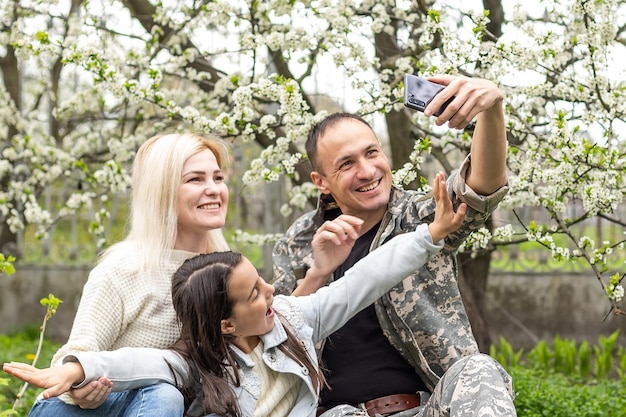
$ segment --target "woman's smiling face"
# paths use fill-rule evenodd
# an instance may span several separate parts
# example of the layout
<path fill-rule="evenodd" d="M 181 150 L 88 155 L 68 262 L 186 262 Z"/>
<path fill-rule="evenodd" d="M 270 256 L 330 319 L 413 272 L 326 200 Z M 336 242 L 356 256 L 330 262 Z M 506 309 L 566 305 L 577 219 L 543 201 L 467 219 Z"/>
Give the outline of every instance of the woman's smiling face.
<path fill-rule="evenodd" d="M 274 328 L 274 312 L 271 307 L 273 302 L 274 287 L 266 282 L 259 275 L 257 270 L 245 256 L 240 263 L 233 270 L 227 284 L 228 296 L 233 303 L 232 316 L 222 321 L 222 330 L 224 334 L 228 334 L 235 337 L 234 344 L 247 353 L 251 352 L 258 343 L 260 335 L 266 334 Z"/>
<path fill-rule="evenodd" d="M 206 242 L 206 231 L 224 227 L 229 195 L 228 189 L 224 180 L 224 175 L 213 152 L 208 148 L 190 157 L 185 163 L 179 189 L 177 206 L 178 218 L 177 243 L 175 248 L 193 251 L 197 251 L 198 248 L 194 247 L 194 242 Z"/>

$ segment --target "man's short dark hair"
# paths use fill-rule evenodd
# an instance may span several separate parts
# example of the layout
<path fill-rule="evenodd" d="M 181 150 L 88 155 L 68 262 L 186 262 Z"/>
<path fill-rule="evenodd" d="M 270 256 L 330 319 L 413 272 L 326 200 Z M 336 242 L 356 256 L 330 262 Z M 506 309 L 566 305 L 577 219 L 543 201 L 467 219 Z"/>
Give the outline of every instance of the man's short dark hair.
<path fill-rule="evenodd" d="M 358 114 L 343 112 L 331 114 L 322 120 L 315 124 L 309 132 L 305 145 L 305 149 L 313 170 L 320 172 L 320 171 L 317 159 L 317 146 L 319 138 L 325 133 L 327 129 L 333 127 L 342 120 L 351 119 L 361 122 L 371 129 L 370 124 Z"/>

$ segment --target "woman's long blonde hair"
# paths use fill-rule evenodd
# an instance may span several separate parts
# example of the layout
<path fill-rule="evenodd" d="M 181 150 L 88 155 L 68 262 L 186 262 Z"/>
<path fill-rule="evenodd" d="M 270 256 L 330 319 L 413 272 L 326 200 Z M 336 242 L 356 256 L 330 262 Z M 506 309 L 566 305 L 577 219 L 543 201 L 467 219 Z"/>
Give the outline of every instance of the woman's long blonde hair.
<path fill-rule="evenodd" d="M 132 174 L 132 192 L 128 224 L 129 232 L 123 242 L 132 242 L 139 250 L 139 266 L 147 270 L 158 266 L 168 252 L 173 249 L 177 233 L 177 204 L 179 188 L 184 164 L 190 157 L 206 149 L 211 150 L 215 157 L 220 168 L 224 168 L 228 161 L 228 152 L 226 146 L 220 139 L 204 137 L 193 133 L 178 134 L 154 135 L 140 146 L 134 160 Z M 220 228 L 207 232 L 207 241 L 206 252 L 227 250 L 228 246 Z M 116 249 L 117 243 L 104 253 L 103 258 Z"/>

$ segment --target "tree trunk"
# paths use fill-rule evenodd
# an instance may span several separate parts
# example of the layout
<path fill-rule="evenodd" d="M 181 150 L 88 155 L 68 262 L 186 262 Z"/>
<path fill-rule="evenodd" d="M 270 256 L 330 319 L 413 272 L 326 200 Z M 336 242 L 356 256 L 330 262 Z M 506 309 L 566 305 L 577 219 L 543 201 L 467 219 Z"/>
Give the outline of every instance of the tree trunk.
<path fill-rule="evenodd" d="M 2 77 L 4 81 L 4 86 L 19 113 L 21 106 L 21 79 L 15 54 L 14 48 L 9 46 L 4 57 L 0 57 L 0 68 L 2 72 Z M 17 240 L 17 235 L 10 230 L 8 225 L 3 219 L 0 228 L 0 253 L 14 256 L 19 260 L 21 253 Z M 12 137 L 18 133 L 17 128 L 13 125 L 7 125 L 7 138 L 0 138 L 0 153 L 10 142 Z M 7 189 L 10 178 L 6 177 L 1 180 L 0 185 L 4 191 Z"/>
<path fill-rule="evenodd" d="M 457 259 L 459 270 L 459 285 L 461 294 L 472 328 L 475 337 L 481 352 L 488 353 L 492 341 L 491 339 L 488 321 L 485 315 L 485 298 L 489 273 L 491 256 L 491 251 L 482 251 L 476 256 L 472 258 L 470 253 L 459 253 Z M 491 232 L 493 227 L 491 218 L 490 217 L 485 225 Z"/>
<path fill-rule="evenodd" d="M 485 10 L 489 10 L 489 16 L 490 22 L 488 23 L 486 28 L 495 39 L 499 38 L 502 34 L 502 26 L 504 19 L 504 12 L 501 0 L 483 0 L 483 6 Z"/>

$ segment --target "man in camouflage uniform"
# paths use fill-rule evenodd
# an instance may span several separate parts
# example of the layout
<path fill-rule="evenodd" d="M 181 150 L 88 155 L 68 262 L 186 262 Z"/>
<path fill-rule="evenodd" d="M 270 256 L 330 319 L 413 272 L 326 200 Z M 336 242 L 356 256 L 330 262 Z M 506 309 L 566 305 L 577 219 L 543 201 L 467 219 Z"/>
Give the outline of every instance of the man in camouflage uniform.
<path fill-rule="evenodd" d="M 459 169 L 448 178 L 448 192 L 456 209 L 462 201 L 468 205 L 464 226 L 446 238 L 444 249 L 432 257 L 427 264 L 379 299 L 370 310 L 366 309 L 329 338 L 321 349 L 322 365 L 326 367 L 331 389 L 322 391 L 318 415 L 325 417 L 381 415 L 406 416 L 515 416 L 511 378 L 495 360 L 479 352 L 460 295 L 457 282 L 456 251 L 468 235 L 482 226 L 508 191 L 506 169 L 506 136 L 502 106 L 503 96 L 494 84 L 486 80 L 463 77 L 439 76 L 430 80 L 447 86 L 431 103 L 424 112 L 428 117 L 451 96 L 456 97 L 436 120 L 438 126 L 448 121 L 449 127 L 461 129 L 477 116 L 470 154 Z M 418 224 L 433 221 L 435 201 L 414 191 L 406 191 L 393 186 L 389 164 L 371 127 L 357 115 L 342 113 L 329 116 L 313 128 L 307 141 L 306 150 L 313 166 L 312 180 L 322 194 L 317 209 L 298 218 L 274 248 L 275 282 L 276 293 L 304 295 L 341 276 L 358 259 L 396 235 L 413 230 Z M 313 276 L 311 242 L 316 233 L 333 233 L 339 238 L 354 234 L 354 227 L 341 219 L 355 216 L 363 220 L 360 235 L 346 261 L 330 277 Z"/>

